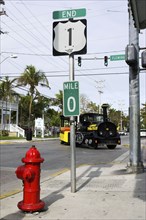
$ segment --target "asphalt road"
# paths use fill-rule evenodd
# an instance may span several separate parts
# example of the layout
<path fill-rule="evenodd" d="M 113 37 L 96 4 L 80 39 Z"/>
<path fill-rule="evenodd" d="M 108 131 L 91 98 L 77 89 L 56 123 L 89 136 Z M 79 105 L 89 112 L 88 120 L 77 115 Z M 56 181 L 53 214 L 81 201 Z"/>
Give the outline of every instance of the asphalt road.
<path fill-rule="evenodd" d="M 1 191 L 1 195 L 7 195 L 15 191 L 22 189 L 22 181 L 18 179 L 15 174 L 15 171 L 17 167 L 23 164 L 21 161 L 27 151 L 32 145 L 33 143 L 40 152 L 42 158 L 43 156 L 44 161 L 41 165 L 41 182 L 46 178 L 51 178 L 52 175 L 64 169 L 70 169 L 71 165 L 71 155 L 70 146 L 66 145 L 61 145 L 59 140 L 48 140 L 50 141 L 38 142 L 33 142 L 7 144 L 1 145 L 1 158 L 0 162 L 1 172 L 0 187 Z M 129 139 L 127 135 L 122 138 L 122 145 L 118 145 L 116 149 L 111 150 L 106 147 L 100 147 L 96 150 L 83 147 L 81 148 L 76 148 L 76 166 L 84 164 L 103 164 L 101 163 L 107 164 L 111 162 L 123 154 L 128 151 L 128 147 Z"/>

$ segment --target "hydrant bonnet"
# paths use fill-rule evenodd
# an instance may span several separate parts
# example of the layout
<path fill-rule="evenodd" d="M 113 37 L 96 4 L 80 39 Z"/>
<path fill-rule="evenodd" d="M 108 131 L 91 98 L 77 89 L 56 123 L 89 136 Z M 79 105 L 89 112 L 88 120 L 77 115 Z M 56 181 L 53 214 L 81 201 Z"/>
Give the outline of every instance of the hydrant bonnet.
<path fill-rule="evenodd" d="M 22 162 L 25 163 L 42 163 L 44 160 L 44 158 L 41 158 L 39 151 L 37 150 L 35 146 L 32 146 L 26 153 L 25 158 L 22 158 Z"/>

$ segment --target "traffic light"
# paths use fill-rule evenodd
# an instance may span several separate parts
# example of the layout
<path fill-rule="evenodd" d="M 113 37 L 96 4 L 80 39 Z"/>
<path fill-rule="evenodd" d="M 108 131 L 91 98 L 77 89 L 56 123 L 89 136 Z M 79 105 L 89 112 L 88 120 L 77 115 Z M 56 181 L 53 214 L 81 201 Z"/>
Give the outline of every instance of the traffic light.
<path fill-rule="evenodd" d="M 81 57 L 78 57 L 78 66 L 82 67 L 81 66 Z"/>
<path fill-rule="evenodd" d="M 108 66 L 108 56 L 104 56 L 104 65 L 107 66 Z"/>
<path fill-rule="evenodd" d="M 137 56 L 137 51 L 134 44 L 130 44 L 129 46 L 128 44 L 125 50 L 125 59 L 126 63 L 130 66 L 135 66 L 136 65 L 138 61 Z"/>

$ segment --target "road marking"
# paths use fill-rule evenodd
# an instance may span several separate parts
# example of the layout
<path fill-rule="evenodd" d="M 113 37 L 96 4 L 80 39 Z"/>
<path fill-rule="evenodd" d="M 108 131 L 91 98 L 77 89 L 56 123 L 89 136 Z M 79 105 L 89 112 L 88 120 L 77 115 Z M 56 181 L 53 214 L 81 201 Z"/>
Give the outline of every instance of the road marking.
<path fill-rule="evenodd" d="M 124 160 L 129 156 L 129 151 L 126 152 L 119 157 L 112 161 L 112 163 L 119 163 L 120 161 L 120 163 Z"/>
<path fill-rule="evenodd" d="M 65 168 L 55 173 L 51 174 L 51 177 L 55 177 L 64 173 L 70 170 L 71 169 Z"/>
<path fill-rule="evenodd" d="M 6 193 L 7 194 L 0 195 L 0 200 L 5 198 L 8 197 L 9 197 L 18 193 L 22 192 L 22 190 L 14 190 L 14 191 Z"/>
<path fill-rule="evenodd" d="M 11 144 L 13 143 L 9 141 L 6 142 L 2 141 L 1 140 L 0 145 L 4 145 Z"/>

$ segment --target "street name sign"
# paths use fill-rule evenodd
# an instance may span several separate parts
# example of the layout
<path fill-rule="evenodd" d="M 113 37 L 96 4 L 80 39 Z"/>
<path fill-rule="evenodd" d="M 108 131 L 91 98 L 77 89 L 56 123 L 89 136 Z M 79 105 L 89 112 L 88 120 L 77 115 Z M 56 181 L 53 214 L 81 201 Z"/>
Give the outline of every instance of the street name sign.
<path fill-rule="evenodd" d="M 69 82 L 64 82 L 63 85 L 63 115 L 66 116 L 76 116 L 80 114 L 80 110 L 79 97 L 79 82 L 77 81 L 67 81 Z"/>
<path fill-rule="evenodd" d="M 69 21 L 71 20 L 55 22 L 53 24 L 53 54 L 54 56 L 69 55 L 73 53 L 74 54 L 84 54 L 87 52 L 87 48 L 86 23 L 86 19 L 83 19 L 79 20 L 75 20 Z"/>
<path fill-rule="evenodd" d="M 118 55 L 111 55 L 110 57 L 110 61 L 114 61 L 125 60 L 125 54 L 120 54 Z"/>
<path fill-rule="evenodd" d="M 86 16 L 86 9 L 84 8 L 80 9 L 75 9 L 69 10 L 55 11 L 53 13 L 53 19 L 69 19 L 77 17 L 82 17 Z"/>

